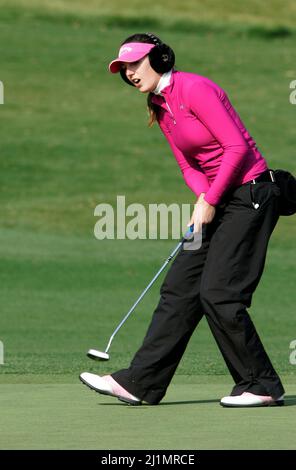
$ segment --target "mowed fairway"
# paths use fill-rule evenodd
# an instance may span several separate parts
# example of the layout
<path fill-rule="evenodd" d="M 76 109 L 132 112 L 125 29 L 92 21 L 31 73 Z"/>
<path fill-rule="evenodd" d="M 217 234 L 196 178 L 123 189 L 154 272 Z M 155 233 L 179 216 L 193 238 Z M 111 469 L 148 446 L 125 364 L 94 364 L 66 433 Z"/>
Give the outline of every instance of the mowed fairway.
<path fill-rule="evenodd" d="M 201 377 L 186 377 L 178 376 L 161 405 L 155 406 L 128 406 L 115 399 L 105 397 L 81 388 L 80 385 L 67 383 L 29 384 L 2 384 L 1 389 L 1 448 L 12 449 L 186 449 L 295 449 L 295 437 L 293 431 L 293 420 L 295 420 L 296 392 L 295 384 L 288 384 L 287 407 L 251 409 L 227 409 L 220 407 L 218 399 L 222 390 L 226 392 L 231 384 L 225 378 Z"/>
<path fill-rule="evenodd" d="M 5 103 L 1 107 L 1 161 L 0 290 L 1 294 L 0 339 L 4 346 L 4 364 L 0 366 L 0 449 L 295 449 L 294 427 L 296 415 L 296 366 L 290 363 L 290 342 L 296 338 L 295 307 L 295 247 L 296 225 L 292 218 L 281 218 L 271 240 L 264 276 L 250 310 L 264 344 L 286 387 L 288 406 L 262 409 L 229 410 L 219 407 L 219 399 L 230 391 L 232 383 L 205 321 L 199 325 L 162 404 L 156 407 L 129 407 L 113 399 L 95 394 L 79 383 L 78 376 L 82 370 L 104 374 L 126 366 L 139 346 L 158 300 L 161 279 L 150 291 L 113 342 L 110 362 L 97 364 L 84 356 L 88 348 L 104 349 L 113 330 L 175 246 L 177 240 L 96 240 L 93 233 L 95 223 L 94 210 L 98 203 L 109 203 L 116 207 L 116 195 L 126 195 L 126 203 L 194 203 L 194 196 L 185 185 L 169 148 L 157 128 L 148 129 L 146 123 L 145 98 L 106 71 L 109 59 L 113 57 L 121 40 L 134 32 L 150 30 L 161 36 L 175 48 L 178 69 L 209 76 L 225 89 L 272 168 L 286 168 L 295 172 L 295 129 L 296 107 L 289 102 L 290 82 L 296 79 L 295 56 L 295 34 L 290 28 L 290 18 L 274 10 L 274 17 L 263 18 L 258 12 L 258 29 L 254 30 L 244 22 L 244 34 L 239 34 L 241 19 L 236 24 L 234 11 L 229 29 L 204 16 L 204 29 L 193 30 L 196 12 L 191 2 L 192 16 L 184 9 L 183 16 L 171 2 L 171 23 L 152 23 L 143 10 L 143 19 L 137 22 L 132 15 L 122 18 L 111 1 L 105 17 L 93 14 L 94 2 L 68 2 L 56 2 L 57 8 L 38 7 L 38 2 L 1 1 L 0 38 L 2 43 L 0 76 L 5 92 Z M 290 35 L 276 28 L 284 24 Z M 266 24 L 273 28 L 274 34 L 266 33 Z M 182 19 L 177 29 L 170 25 Z"/>

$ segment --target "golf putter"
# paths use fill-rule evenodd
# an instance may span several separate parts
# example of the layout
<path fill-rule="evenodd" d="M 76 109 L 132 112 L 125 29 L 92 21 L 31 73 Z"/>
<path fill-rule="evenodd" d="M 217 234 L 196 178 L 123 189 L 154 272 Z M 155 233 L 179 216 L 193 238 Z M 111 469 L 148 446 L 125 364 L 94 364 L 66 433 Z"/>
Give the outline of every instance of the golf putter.
<path fill-rule="evenodd" d="M 165 268 L 180 249 L 183 246 L 184 242 L 190 242 L 194 236 L 193 231 L 194 225 L 191 225 L 186 233 L 175 248 L 171 253 L 162 266 L 147 286 L 131 308 L 122 320 L 118 325 L 112 334 L 110 338 L 107 346 L 104 352 L 93 349 L 91 349 L 87 352 L 87 356 L 91 359 L 101 361 L 105 361 L 109 360 L 110 356 L 108 352 L 110 348 L 112 342 L 115 336 L 137 306 Z"/>

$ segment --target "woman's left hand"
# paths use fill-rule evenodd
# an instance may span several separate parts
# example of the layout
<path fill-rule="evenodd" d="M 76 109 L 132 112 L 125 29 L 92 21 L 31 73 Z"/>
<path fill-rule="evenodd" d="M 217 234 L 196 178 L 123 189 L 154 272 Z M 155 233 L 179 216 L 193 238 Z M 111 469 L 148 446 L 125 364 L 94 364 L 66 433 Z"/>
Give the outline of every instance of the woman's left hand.
<path fill-rule="evenodd" d="M 193 213 L 190 221 L 188 226 L 194 225 L 194 232 L 198 232 L 202 229 L 202 224 L 207 224 L 211 223 L 214 218 L 216 210 L 214 206 L 210 205 L 207 201 L 204 200 L 205 193 L 201 193 L 195 205 Z"/>

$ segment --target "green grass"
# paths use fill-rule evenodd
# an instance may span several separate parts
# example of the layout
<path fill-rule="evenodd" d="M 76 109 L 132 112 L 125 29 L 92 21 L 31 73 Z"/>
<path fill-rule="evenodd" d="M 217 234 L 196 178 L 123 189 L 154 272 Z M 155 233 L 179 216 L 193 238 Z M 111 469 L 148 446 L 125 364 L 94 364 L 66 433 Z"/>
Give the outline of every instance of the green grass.
<path fill-rule="evenodd" d="M 8 16 L 13 14 L 17 16 L 51 18 L 57 20 L 61 18 L 71 20 L 75 19 L 79 22 L 86 21 L 93 21 L 109 25 L 151 26 L 160 25 L 167 28 L 187 28 L 188 33 L 188 27 L 194 28 L 194 24 L 199 26 L 195 30 L 195 34 L 212 29 L 217 30 L 222 29 L 243 30 L 252 34 L 286 34 L 295 30 L 296 10 L 294 0 L 270 0 L 266 9 L 266 3 L 255 0 L 249 0 L 243 3 L 239 3 L 235 0 L 187 0 L 183 2 L 176 0 L 162 0 L 158 2 L 145 3 L 140 0 L 132 0 L 123 6 L 121 0 L 112 0 L 108 2 L 104 0 L 87 0 L 83 2 L 79 0 L 44 0 L 40 2 L 36 0 L 0 0 L 0 5 L 4 10 L 3 14 Z"/>
<path fill-rule="evenodd" d="M 2 374 L 77 374 L 83 369 L 102 372 L 125 366 L 131 358 L 133 353 L 140 345 L 158 298 L 160 281 L 152 288 L 129 321 L 121 330 L 112 346 L 112 362 L 99 364 L 89 361 L 84 354 L 89 347 L 104 348 L 112 331 L 158 269 L 176 241 L 108 241 L 100 242 L 91 237 L 38 234 L 7 229 L 0 232 L 1 275 L 0 289 L 3 306 L 1 320 L 1 338 L 5 346 L 5 365 L 0 368 Z M 259 331 L 275 363 L 282 373 L 293 373 L 293 369 L 288 360 L 290 341 L 295 338 L 292 334 L 294 326 L 293 310 L 294 282 L 295 265 L 292 243 L 273 240 L 269 254 L 266 271 L 255 297 L 252 311 Z M 226 369 L 208 329 L 206 322 L 202 320 L 177 372 L 181 374 L 226 374 Z M 284 255 L 285 263 L 281 263 Z"/>
<path fill-rule="evenodd" d="M 19 449 L 148 449 L 199 449 L 295 449 L 295 438 L 293 432 L 293 424 L 295 420 L 296 388 L 294 383 L 287 386 L 287 406 L 274 408 L 226 409 L 219 406 L 219 398 L 221 393 L 227 393 L 230 384 L 225 378 L 219 379 L 219 383 L 212 377 L 205 376 L 201 379 L 183 376 L 179 380 L 175 380 L 162 404 L 155 407 L 151 406 L 130 407 L 116 400 L 96 394 L 79 385 L 68 383 L 49 384 L 37 383 L 12 385 L 8 384 L 1 385 L 1 400 L 0 449 L 15 449 L 17 444 Z"/>
<path fill-rule="evenodd" d="M 289 84 L 295 77 L 295 2 L 271 1 L 267 10 L 262 2 L 249 2 L 237 9 L 237 2 L 190 2 L 162 1 L 148 8 L 141 2 L 131 2 L 124 12 L 117 2 L 43 1 L 0 0 L 0 39 L 2 43 L 0 77 L 5 89 L 5 104 L 1 107 L 1 160 L 0 183 L 1 209 L 0 249 L 0 293 L 1 297 L 0 340 L 4 342 L 5 364 L 0 366 L 1 398 L 4 404 L 1 419 L 0 448 L 276 448 L 292 448 L 291 409 L 261 410 L 258 435 L 250 433 L 257 411 L 232 412 L 221 410 L 216 401 L 230 390 L 231 381 L 205 321 L 201 322 L 180 365 L 166 400 L 177 404 L 136 411 L 90 393 L 78 384 L 77 375 L 83 370 L 103 373 L 127 366 L 135 351 L 140 345 L 159 295 L 160 280 L 147 295 L 133 316 L 120 332 L 112 346 L 112 361 L 104 364 L 92 363 L 84 354 L 89 347 L 104 348 L 112 331 L 176 244 L 174 240 L 99 241 L 94 238 L 94 208 L 101 202 L 116 204 L 116 195 L 126 195 L 126 203 L 193 203 L 194 197 L 185 185 L 168 146 L 156 127 L 150 130 L 146 125 L 145 98 L 107 72 L 107 64 L 116 54 L 120 41 L 135 31 L 151 29 L 175 48 L 178 69 L 209 76 L 224 88 L 271 166 L 296 170 L 294 128 L 296 108 L 289 103 Z M 294 317 L 295 293 L 295 220 L 282 217 L 272 238 L 263 279 L 254 297 L 251 313 L 268 352 L 285 383 L 292 403 L 295 392 L 295 367 L 289 363 L 289 343 L 296 338 Z M 120 439 L 115 428 L 118 419 L 129 422 L 131 416 L 135 431 Z M 110 425 L 104 437 L 101 426 L 110 414 Z M 180 443 L 177 429 L 183 425 L 185 439 Z M 144 434 L 138 433 L 144 416 L 147 424 Z M 270 442 L 263 432 L 264 425 L 270 429 Z M 40 432 L 40 422 L 48 433 Z M 242 424 L 245 435 L 237 432 Z M 196 429 L 195 420 L 203 424 Z M 165 436 L 168 425 L 171 433 Z"/>
<path fill-rule="evenodd" d="M 103 30 L 87 23 L 77 27 L 75 23 L 51 22 L 18 18 L 4 23 L 1 28 L 2 40 L 7 46 L 3 49 L 1 79 L 5 86 L 5 104 L 2 108 L 2 132 L 1 147 L 3 159 L 0 181 L 2 209 L 2 226 L 54 232 L 91 234 L 94 223 L 93 210 L 99 202 L 115 202 L 115 194 L 126 194 L 128 202 L 192 202 L 192 195 L 184 184 L 166 143 L 156 128 L 148 131 L 146 124 L 145 98 L 122 84 L 118 76 L 109 76 L 106 70 L 107 64 L 116 52 L 118 43 L 132 31 L 113 28 Z M 166 40 L 176 48 L 178 68 L 185 70 L 191 70 L 210 77 L 224 87 L 271 165 L 295 169 L 294 154 L 295 140 L 293 134 L 296 108 L 289 103 L 289 84 L 294 76 L 294 39 L 284 38 L 269 42 L 258 38 L 242 38 L 234 41 L 231 35 L 223 34 L 197 36 L 191 33 L 166 33 Z M 12 37 L 11 30 L 16 21 L 17 26 Z M 146 183 L 146 174 L 154 177 Z M 123 172 L 134 177 L 122 177 Z"/>

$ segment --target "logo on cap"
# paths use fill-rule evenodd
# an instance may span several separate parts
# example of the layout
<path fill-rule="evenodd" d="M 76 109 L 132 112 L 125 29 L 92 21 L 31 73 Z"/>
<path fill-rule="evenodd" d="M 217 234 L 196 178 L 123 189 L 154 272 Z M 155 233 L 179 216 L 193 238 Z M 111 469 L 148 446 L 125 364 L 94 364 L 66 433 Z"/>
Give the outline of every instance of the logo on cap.
<path fill-rule="evenodd" d="M 121 48 L 119 52 L 119 57 L 125 53 L 133 51 L 132 50 L 132 48 L 127 46 L 125 46 Z"/>

